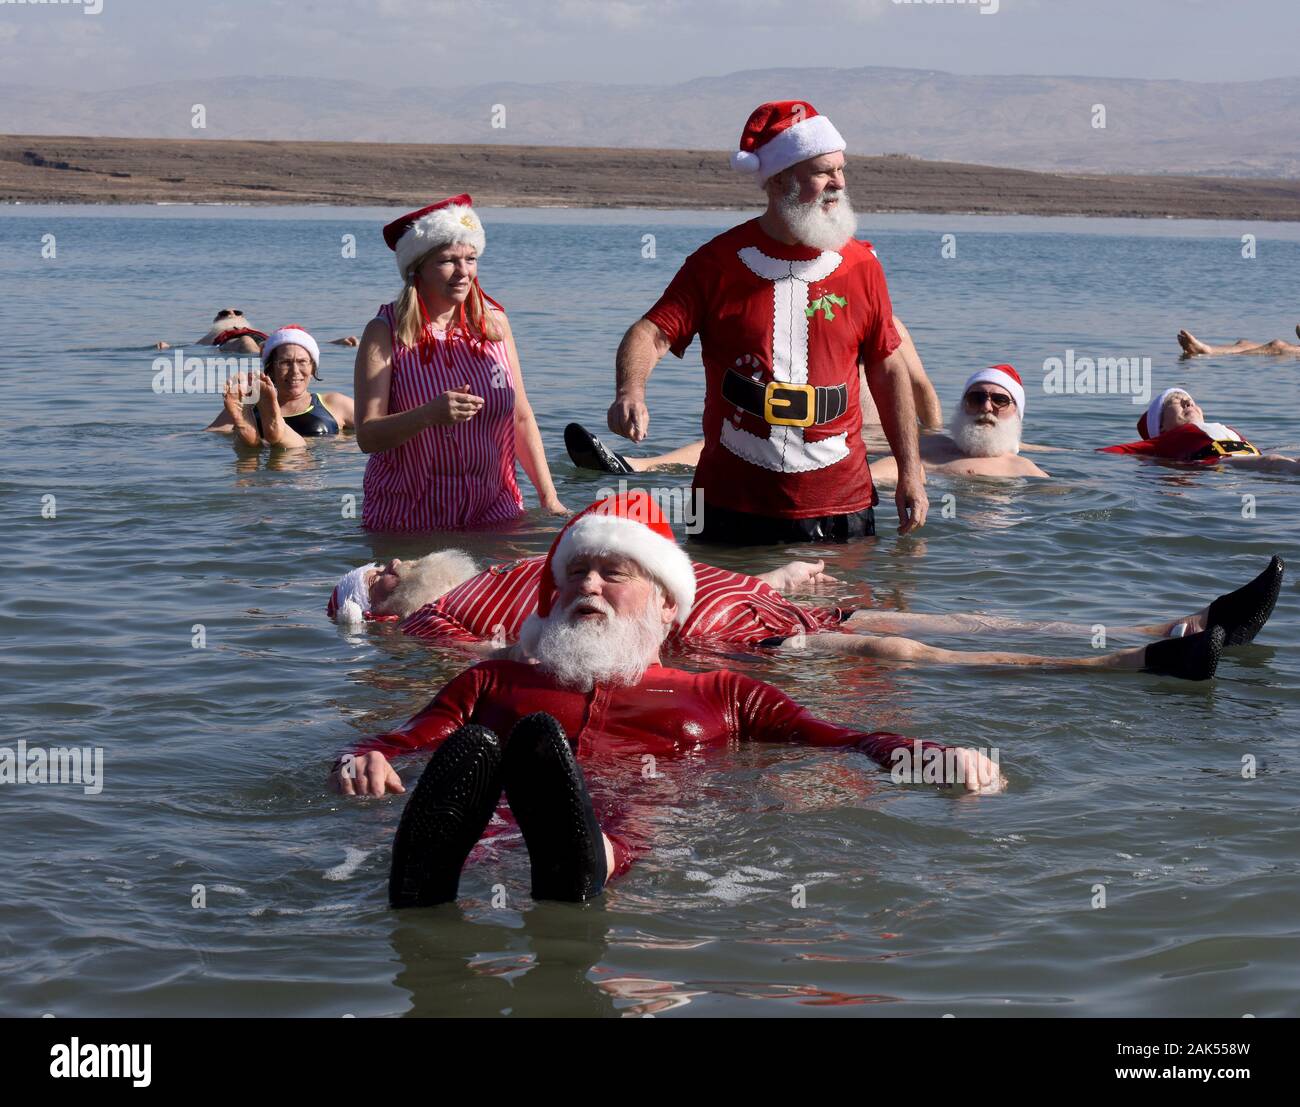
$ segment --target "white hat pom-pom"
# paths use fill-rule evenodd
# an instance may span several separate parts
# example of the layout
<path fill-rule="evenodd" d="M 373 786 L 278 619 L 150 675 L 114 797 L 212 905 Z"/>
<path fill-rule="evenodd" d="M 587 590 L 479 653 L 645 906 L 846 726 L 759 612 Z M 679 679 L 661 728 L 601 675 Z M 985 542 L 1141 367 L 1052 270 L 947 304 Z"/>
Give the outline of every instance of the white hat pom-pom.
<path fill-rule="evenodd" d="M 731 166 L 737 171 L 748 174 L 757 173 L 760 167 L 760 158 L 752 152 L 741 150 L 734 152 L 731 156 Z"/>
<path fill-rule="evenodd" d="M 349 599 L 344 602 L 338 610 L 336 618 L 338 624 L 353 626 L 364 623 L 364 614 L 359 604 L 354 600 Z"/>

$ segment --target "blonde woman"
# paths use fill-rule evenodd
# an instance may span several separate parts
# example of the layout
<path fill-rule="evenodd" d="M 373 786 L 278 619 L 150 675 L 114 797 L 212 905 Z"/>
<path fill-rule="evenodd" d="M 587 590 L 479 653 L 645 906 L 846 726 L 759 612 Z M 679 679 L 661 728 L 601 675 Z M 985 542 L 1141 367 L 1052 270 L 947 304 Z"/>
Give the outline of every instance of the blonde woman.
<path fill-rule="evenodd" d="M 509 522 L 523 512 L 523 502 L 514 472 L 517 459 L 533 483 L 543 507 L 554 514 L 568 514 L 555 492 L 535 418 L 525 392 L 517 353 L 505 312 L 480 289 L 476 264 L 485 247 L 485 234 L 468 195 L 459 195 L 403 216 L 384 228 L 385 241 L 394 252 L 404 286 L 396 302 L 384 305 L 364 331 L 356 360 L 355 395 L 358 445 L 369 456 L 364 479 L 363 525 L 377 531 L 433 531 Z"/>

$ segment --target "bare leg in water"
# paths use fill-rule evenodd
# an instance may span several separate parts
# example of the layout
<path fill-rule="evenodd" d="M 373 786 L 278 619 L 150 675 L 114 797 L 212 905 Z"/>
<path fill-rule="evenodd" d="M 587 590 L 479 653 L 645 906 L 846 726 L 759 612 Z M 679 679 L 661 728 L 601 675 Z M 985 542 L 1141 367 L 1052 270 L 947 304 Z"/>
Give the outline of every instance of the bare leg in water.
<path fill-rule="evenodd" d="M 1065 636 L 1092 636 L 1095 624 L 1082 624 L 1060 621 L 1034 621 L 979 614 L 934 614 L 910 613 L 873 609 L 861 609 L 853 612 L 841 626 L 854 631 L 877 634 L 929 633 L 1006 632 L 1028 631 Z M 1208 606 L 1195 613 L 1167 622 L 1145 625 L 1106 625 L 1107 633 L 1126 633 L 1159 638 L 1168 637 L 1181 624 L 1185 624 L 1185 634 L 1205 630 Z"/>
<path fill-rule="evenodd" d="M 778 648 L 784 653 L 802 652 L 843 654 L 895 661 L 908 661 L 967 666 L 1013 666 L 1052 669 L 1078 669 L 1093 668 L 1138 671 L 1148 668 L 1147 647 L 1139 647 L 1088 657 L 1066 658 L 997 651 L 957 651 L 930 646 L 908 638 L 866 636 L 854 634 L 824 633 L 788 639 Z"/>
<path fill-rule="evenodd" d="M 1177 337 L 1179 343 L 1183 350 L 1183 357 L 1236 354 L 1283 355 L 1300 356 L 1300 345 L 1277 339 L 1266 342 L 1240 339 L 1230 345 L 1214 346 L 1197 339 L 1186 330 L 1180 330 Z M 1300 338 L 1300 324 L 1295 330 Z"/>
<path fill-rule="evenodd" d="M 702 439 L 668 453 L 651 457 L 638 457 L 622 455 L 629 466 L 636 472 L 640 472 L 678 465 L 693 467 L 697 465 L 704 443 Z"/>

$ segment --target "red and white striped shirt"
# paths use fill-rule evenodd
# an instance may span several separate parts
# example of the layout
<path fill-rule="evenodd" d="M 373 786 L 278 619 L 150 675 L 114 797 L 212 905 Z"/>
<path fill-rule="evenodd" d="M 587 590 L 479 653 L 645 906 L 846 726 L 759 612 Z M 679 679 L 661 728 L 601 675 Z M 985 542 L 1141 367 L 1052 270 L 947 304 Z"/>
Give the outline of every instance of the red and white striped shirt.
<path fill-rule="evenodd" d="M 668 641 L 752 646 L 766 639 L 836 629 L 848 613 L 838 608 L 806 608 L 790 601 L 761 579 L 694 562 L 697 585 L 695 602 L 686 620 L 669 635 Z M 540 556 L 489 568 L 408 616 L 397 628 L 408 635 L 434 640 L 468 642 L 494 638 L 503 645 L 517 640 L 524 621 L 536 610 L 538 590 L 546 559 Z"/>
<path fill-rule="evenodd" d="M 523 511 L 523 500 L 515 478 L 514 380 L 505 341 L 473 343 L 460 331 L 430 332 L 430 341 L 422 348 L 398 344 L 392 305 L 382 306 L 377 317 L 387 322 L 394 337 L 388 413 L 394 414 L 414 409 L 447 391 L 469 383 L 469 390 L 486 401 L 478 413 L 465 422 L 426 428 L 400 445 L 369 456 L 363 483 L 363 525 L 367 530 L 409 532 L 445 530 L 510 521 Z"/>

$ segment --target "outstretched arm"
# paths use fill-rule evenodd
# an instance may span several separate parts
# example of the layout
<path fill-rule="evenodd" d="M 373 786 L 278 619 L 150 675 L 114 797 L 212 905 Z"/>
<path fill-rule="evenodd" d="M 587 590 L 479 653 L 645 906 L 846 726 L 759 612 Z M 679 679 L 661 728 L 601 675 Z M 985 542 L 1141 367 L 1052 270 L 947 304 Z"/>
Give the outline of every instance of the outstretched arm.
<path fill-rule="evenodd" d="M 357 744 L 332 765 L 328 783 L 332 790 L 347 795 L 382 795 L 388 792 L 404 792 L 400 778 L 389 762 L 389 757 L 435 747 L 460 726 L 471 721 L 484 681 L 480 667 L 475 666 L 454 679 L 439 692 L 435 699 L 397 730 L 376 735 Z"/>
<path fill-rule="evenodd" d="M 740 721 L 741 739 L 778 742 L 793 742 L 820 747 L 849 746 L 861 751 L 901 782 L 920 782 L 962 786 L 966 792 L 999 793 L 1005 785 L 995 762 L 973 747 L 952 747 L 928 740 L 911 739 L 895 733 L 878 731 L 868 733 L 819 719 L 775 687 L 754 679 L 737 675 L 741 700 Z"/>
<path fill-rule="evenodd" d="M 826 573 L 824 560 L 812 562 L 794 560 L 779 568 L 757 575 L 757 579 L 762 580 L 778 591 L 785 593 L 802 591 L 818 585 L 836 583 L 837 579 Z"/>

